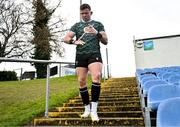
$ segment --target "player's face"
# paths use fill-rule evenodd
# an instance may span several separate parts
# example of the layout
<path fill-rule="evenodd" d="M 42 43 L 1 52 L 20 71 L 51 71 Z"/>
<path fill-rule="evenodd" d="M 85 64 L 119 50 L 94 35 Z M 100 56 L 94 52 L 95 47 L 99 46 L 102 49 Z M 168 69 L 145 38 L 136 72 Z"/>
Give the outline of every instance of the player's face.
<path fill-rule="evenodd" d="M 80 10 L 80 15 L 82 20 L 83 19 L 85 21 L 89 21 L 91 18 L 92 12 L 88 9 L 83 9 L 85 10 Z"/>

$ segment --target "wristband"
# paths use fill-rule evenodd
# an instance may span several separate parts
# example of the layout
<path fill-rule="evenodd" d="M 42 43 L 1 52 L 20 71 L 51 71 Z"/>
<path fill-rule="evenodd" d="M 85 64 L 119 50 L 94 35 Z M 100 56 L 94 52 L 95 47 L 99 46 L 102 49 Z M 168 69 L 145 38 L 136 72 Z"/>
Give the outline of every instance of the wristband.
<path fill-rule="evenodd" d="M 102 34 L 98 32 L 97 35 L 97 36 L 100 40 L 102 38 Z"/>
<path fill-rule="evenodd" d="M 69 42 L 69 44 L 74 44 L 74 40 L 72 38 Z"/>

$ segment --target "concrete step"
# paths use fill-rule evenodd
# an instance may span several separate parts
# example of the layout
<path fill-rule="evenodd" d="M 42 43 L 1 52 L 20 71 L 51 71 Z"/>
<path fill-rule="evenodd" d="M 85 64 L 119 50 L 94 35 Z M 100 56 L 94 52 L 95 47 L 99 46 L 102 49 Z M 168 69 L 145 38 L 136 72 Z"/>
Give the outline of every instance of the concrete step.
<path fill-rule="evenodd" d="M 140 117 L 142 116 L 142 112 L 140 111 L 116 111 L 114 112 L 98 112 L 98 116 L 102 118 L 102 117 L 105 118 L 114 117 L 112 118 L 121 117 L 137 117 L 135 118 Z M 48 115 L 49 117 L 54 118 L 68 118 L 70 117 L 75 118 L 79 118 L 80 116 L 80 114 L 81 116 L 83 112 L 49 112 Z"/>
<path fill-rule="evenodd" d="M 127 89 L 132 88 L 137 89 L 136 86 L 137 88 L 136 84 L 133 83 L 129 84 L 114 84 L 110 83 L 109 85 L 101 85 L 101 88 L 106 89 L 116 89 L 114 88 L 123 89 Z"/>
<path fill-rule="evenodd" d="M 101 92 L 100 96 L 101 95 L 107 94 L 105 95 L 109 94 L 116 95 L 120 94 L 124 95 L 125 93 L 125 95 L 130 94 L 138 94 L 138 91 L 113 91 L 115 92 L 109 91 L 105 91 L 107 92 Z"/>
<path fill-rule="evenodd" d="M 140 117 L 141 118 L 136 118 L 132 117 L 132 118 L 130 117 L 126 118 L 122 117 L 124 118 L 118 117 L 120 118 L 114 118 L 110 117 L 108 118 L 100 118 L 99 122 L 91 122 L 93 121 L 89 118 L 85 119 L 77 118 L 39 118 L 41 119 L 36 118 L 34 121 L 34 125 L 43 126 L 43 125 L 50 126 L 48 125 L 53 126 L 78 126 L 76 125 L 85 126 L 97 126 L 95 125 L 101 126 L 105 126 L 103 125 L 108 126 L 112 125 L 115 126 L 144 126 L 143 122 L 144 120 L 144 119 Z"/>
<path fill-rule="evenodd" d="M 124 91 L 113 91 L 113 92 L 109 90 L 110 91 L 101 91 L 100 95 L 105 93 L 108 94 L 123 94 L 121 95 L 126 94 L 137 94 L 138 92 L 138 90 L 134 91 L 129 91 L 131 90 L 127 91 L 128 90 Z"/>
<path fill-rule="evenodd" d="M 155 118 L 151 118 L 151 125 L 152 127 L 156 127 L 156 116 Z"/>
<path fill-rule="evenodd" d="M 125 89 L 123 88 L 130 89 L 131 88 L 136 89 L 137 85 L 136 87 L 136 84 L 133 83 L 125 84 L 113 83 L 115 84 L 109 83 L 109 85 L 104 85 L 100 88 L 105 89 L 112 89 L 116 88 L 121 89 Z"/>
<path fill-rule="evenodd" d="M 139 90 L 135 87 L 127 88 L 122 87 L 121 89 L 118 85 L 118 87 L 110 88 L 102 88 L 102 91 L 108 91 L 113 90 L 113 92 L 116 91 L 135 91 Z"/>
<path fill-rule="evenodd" d="M 118 94 L 113 94 L 115 95 L 111 94 L 107 94 L 103 93 L 105 94 L 101 94 L 99 98 L 124 98 L 135 97 L 139 97 L 139 95 L 137 94 L 122 94 L 124 95 Z M 73 99 L 80 98 L 82 97 L 78 96 Z M 88 96 L 91 97 L 91 95 Z"/>
<path fill-rule="evenodd" d="M 130 85 L 131 86 L 135 86 L 134 81 L 119 81 L 121 82 L 117 81 L 119 82 L 106 82 L 108 83 L 104 86 L 119 86 L 117 85 L 122 86 L 122 85 L 126 86 Z"/>
<path fill-rule="evenodd" d="M 151 122 L 151 126 L 156 126 L 156 121 L 157 111 L 150 111 L 150 116 Z"/>
<path fill-rule="evenodd" d="M 99 127 L 106 126 L 106 127 L 111 126 L 144 126 L 144 120 L 141 109 L 140 104 L 140 100 L 137 87 L 136 81 L 134 77 L 129 77 L 131 78 L 124 78 L 110 79 L 106 81 L 106 82 L 102 84 L 98 107 L 98 115 L 101 121 L 97 122 L 92 122 L 92 121 L 89 117 L 85 119 L 81 119 L 80 116 L 83 112 L 84 111 L 84 107 L 82 103 L 82 100 L 80 96 L 70 99 L 68 103 L 64 103 L 62 107 L 57 107 L 52 110 L 48 113 L 49 117 L 47 118 L 38 118 L 34 119 L 34 125 L 43 126 L 79 126 L 86 126 L 90 127 L 99 126 Z M 91 100 L 91 92 L 89 88 L 89 95 Z"/>
<path fill-rule="evenodd" d="M 112 102 L 119 101 L 138 101 L 141 99 L 138 97 L 132 97 L 126 98 L 122 97 L 120 98 L 101 98 L 100 97 L 99 102 L 104 102 L 102 101 L 109 102 L 110 100 L 110 102 L 114 101 Z M 78 98 L 74 99 L 70 99 L 69 102 L 72 103 L 78 102 L 82 102 L 82 99 L 81 98 Z"/>
<path fill-rule="evenodd" d="M 116 106 L 112 107 L 108 106 L 99 106 L 98 109 L 99 112 L 107 112 L 122 111 L 141 111 L 141 107 L 139 106 L 134 106 L 130 105 L 128 106 L 122 105 L 120 106 Z M 67 112 L 82 112 L 84 111 L 84 107 L 82 106 L 78 106 L 80 107 L 57 107 L 52 111 Z"/>
<path fill-rule="evenodd" d="M 126 106 L 130 105 L 135 106 L 140 106 L 140 101 L 116 101 L 114 102 L 100 102 L 99 101 L 98 106 L 120 106 L 121 105 Z M 81 102 L 79 103 L 64 103 L 63 106 L 66 107 L 72 107 L 83 106 L 83 103 Z"/>

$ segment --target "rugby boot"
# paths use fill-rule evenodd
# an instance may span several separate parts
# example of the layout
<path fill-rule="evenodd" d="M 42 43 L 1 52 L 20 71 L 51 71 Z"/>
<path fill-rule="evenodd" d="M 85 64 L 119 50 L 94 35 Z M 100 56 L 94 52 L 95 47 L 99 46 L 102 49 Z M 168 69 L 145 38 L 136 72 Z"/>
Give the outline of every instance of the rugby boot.
<path fill-rule="evenodd" d="M 98 122 L 99 120 L 98 114 L 97 113 L 97 109 L 98 103 L 96 102 L 91 102 L 91 114 L 90 112 L 91 119 L 94 123 L 94 121 Z"/>
<path fill-rule="evenodd" d="M 85 107 L 85 111 L 84 112 L 81 116 L 81 118 L 87 118 L 90 114 L 91 110 L 90 109 L 90 104 L 87 105 L 83 107 Z"/>

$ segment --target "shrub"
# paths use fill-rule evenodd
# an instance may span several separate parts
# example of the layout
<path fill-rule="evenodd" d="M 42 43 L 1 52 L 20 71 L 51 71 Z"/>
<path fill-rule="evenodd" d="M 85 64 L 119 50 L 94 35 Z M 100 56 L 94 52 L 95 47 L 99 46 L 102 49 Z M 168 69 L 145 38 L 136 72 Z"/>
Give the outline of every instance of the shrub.
<path fill-rule="evenodd" d="M 0 81 L 13 81 L 18 80 L 17 75 L 15 71 L 0 71 Z"/>

